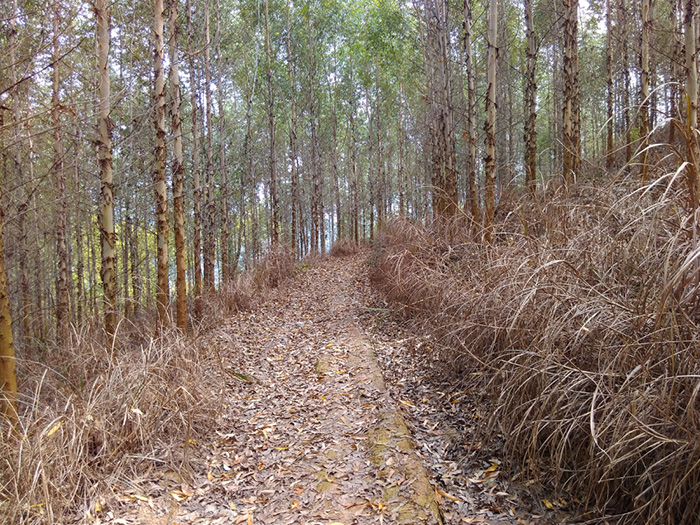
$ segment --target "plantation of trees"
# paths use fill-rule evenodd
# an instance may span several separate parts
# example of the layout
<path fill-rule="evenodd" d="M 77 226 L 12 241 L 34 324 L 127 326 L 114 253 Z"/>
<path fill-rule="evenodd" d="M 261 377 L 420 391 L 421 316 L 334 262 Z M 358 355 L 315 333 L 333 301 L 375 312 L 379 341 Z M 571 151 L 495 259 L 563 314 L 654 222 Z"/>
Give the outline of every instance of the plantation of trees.
<path fill-rule="evenodd" d="M 633 523 L 696 524 L 700 518 L 700 396 L 700 137 L 698 130 L 700 7 L 692 0 L 411 0 L 157 0 L 141 2 L 5 0 L 0 12 L 0 523 Z"/>

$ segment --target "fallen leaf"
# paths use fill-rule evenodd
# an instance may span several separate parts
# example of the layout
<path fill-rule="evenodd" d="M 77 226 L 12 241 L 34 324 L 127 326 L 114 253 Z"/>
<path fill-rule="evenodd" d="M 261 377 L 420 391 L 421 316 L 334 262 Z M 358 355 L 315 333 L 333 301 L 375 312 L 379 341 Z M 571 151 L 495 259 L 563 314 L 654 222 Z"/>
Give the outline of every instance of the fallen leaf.
<path fill-rule="evenodd" d="M 180 490 L 172 490 L 174 491 L 170 491 L 170 495 L 178 502 L 182 502 L 187 500 L 192 494 L 188 494 Z"/>
<path fill-rule="evenodd" d="M 439 489 L 437 489 L 437 493 L 439 493 L 439 495 L 443 496 L 448 499 L 455 502 L 459 502 L 461 501 L 459 498 L 444 491 Z"/>
<path fill-rule="evenodd" d="M 62 424 L 62 420 L 60 420 L 47 432 L 46 437 L 50 437 L 51 436 L 60 428 Z"/>
<path fill-rule="evenodd" d="M 542 503 L 550 510 L 554 510 L 554 506 L 553 505 L 550 501 L 546 499 L 541 499 Z"/>
<path fill-rule="evenodd" d="M 497 470 L 499 466 L 499 463 L 495 462 L 489 467 L 489 468 L 484 471 L 484 474 L 487 474 L 493 472 Z"/>

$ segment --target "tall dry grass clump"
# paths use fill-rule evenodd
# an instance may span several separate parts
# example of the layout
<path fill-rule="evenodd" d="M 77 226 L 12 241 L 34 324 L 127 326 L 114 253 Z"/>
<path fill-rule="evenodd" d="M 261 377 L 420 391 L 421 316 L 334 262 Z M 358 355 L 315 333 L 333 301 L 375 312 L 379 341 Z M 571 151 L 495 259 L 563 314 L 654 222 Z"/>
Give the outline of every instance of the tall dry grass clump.
<path fill-rule="evenodd" d="M 478 377 L 494 408 L 487 434 L 497 427 L 504 435 L 512 469 L 523 478 L 550 482 L 558 489 L 573 493 L 603 515 L 618 515 L 628 523 L 692 524 L 700 522 L 700 357 L 700 233 L 696 216 L 686 208 L 685 191 L 674 172 L 641 189 L 637 180 L 618 180 L 610 184 L 583 185 L 558 193 L 551 190 L 536 206 L 529 197 L 500 207 L 492 245 L 481 243 L 480 235 L 458 224 L 437 229 L 396 220 L 388 225 L 381 238 L 383 249 L 374 267 L 373 280 L 406 315 L 421 321 L 438 342 L 442 358 L 465 382 Z"/>
<path fill-rule="evenodd" d="M 21 379 L 19 405 L 19 425 L 15 434 L 3 424 L 0 445 L 0 522 L 9 524 L 34 523 L 69 523 L 87 521 L 90 513 L 95 516 L 118 505 L 118 494 L 137 494 L 139 489 L 128 481 L 142 479 L 144 474 L 172 470 L 179 473 L 186 467 L 189 444 L 215 420 L 218 402 L 210 394 L 212 364 L 195 350 L 179 334 L 167 333 L 157 340 L 144 335 L 145 344 L 120 347 L 112 350 L 96 342 L 101 336 L 87 329 L 74 334 L 65 349 L 55 348 L 41 361 L 18 360 L 18 375 Z"/>
<path fill-rule="evenodd" d="M 211 327 L 218 323 L 222 314 L 229 315 L 239 311 L 250 309 L 255 303 L 256 298 L 260 297 L 264 291 L 278 286 L 286 279 L 292 276 L 295 270 L 295 258 L 287 245 L 280 245 L 269 249 L 258 263 L 248 270 L 236 274 L 226 282 L 222 283 L 216 293 L 207 298 L 206 306 L 207 311 L 203 322 L 203 326 Z"/>
<path fill-rule="evenodd" d="M 350 256 L 355 255 L 360 252 L 360 246 L 352 240 L 346 239 L 341 239 L 335 241 L 332 245 L 329 251 L 329 255 L 332 257 L 346 257 Z"/>
<path fill-rule="evenodd" d="M 295 261 L 294 256 L 290 248 L 285 245 L 272 246 L 259 263 L 252 270 L 252 282 L 256 290 L 260 291 L 267 288 L 274 288 L 278 286 L 286 279 L 293 275 L 295 270 Z"/>

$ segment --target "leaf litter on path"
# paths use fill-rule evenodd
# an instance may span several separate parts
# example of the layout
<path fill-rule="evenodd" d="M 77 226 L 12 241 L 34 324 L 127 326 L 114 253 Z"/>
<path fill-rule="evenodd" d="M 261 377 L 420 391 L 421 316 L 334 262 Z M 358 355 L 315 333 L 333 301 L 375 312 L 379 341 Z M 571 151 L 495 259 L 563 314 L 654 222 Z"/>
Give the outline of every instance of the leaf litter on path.
<path fill-rule="evenodd" d="M 303 270 L 267 295 L 258 307 L 221 320 L 218 330 L 197 342 L 200 351 L 214 352 L 220 364 L 219 382 L 211 385 L 211 394 L 221 401 L 221 411 L 210 432 L 193 429 L 193 438 L 183 436 L 183 450 L 171 453 L 180 467 L 174 469 L 144 458 L 145 472 L 115 488 L 119 503 L 99 513 L 91 523 L 207 524 L 283 524 L 329 525 L 471 523 L 540 523 L 538 515 L 524 510 L 502 483 L 497 461 L 469 470 L 448 452 L 455 442 L 478 449 L 461 434 L 475 415 L 467 393 L 434 391 L 396 331 L 387 330 L 389 310 L 370 306 L 371 294 L 362 257 L 327 259 Z M 466 422 L 457 430 L 445 425 L 445 419 Z M 377 364 L 376 352 L 389 385 L 388 390 Z"/>

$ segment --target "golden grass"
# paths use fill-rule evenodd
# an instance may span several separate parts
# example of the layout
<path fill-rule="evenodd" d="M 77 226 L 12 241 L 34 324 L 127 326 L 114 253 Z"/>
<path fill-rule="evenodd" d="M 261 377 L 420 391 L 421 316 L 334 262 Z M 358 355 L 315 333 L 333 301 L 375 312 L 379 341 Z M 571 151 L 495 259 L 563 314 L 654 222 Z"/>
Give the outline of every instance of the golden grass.
<path fill-rule="evenodd" d="M 494 243 L 486 245 L 466 221 L 430 228 L 397 220 L 390 223 L 379 240 L 383 248 L 376 261 L 372 279 L 406 315 L 420 321 L 439 343 L 436 349 L 460 381 L 480 380 L 494 410 L 485 434 L 503 432 L 512 470 L 527 479 L 539 479 L 576 495 L 603 515 L 618 515 L 627 523 L 691 524 L 700 522 L 700 501 L 696 489 L 700 480 L 700 353 L 698 323 L 700 319 L 700 249 L 697 220 L 685 206 L 684 189 L 674 172 L 643 188 L 632 178 L 547 192 L 538 205 L 527 197 L 499 206 Z"/>
<path fill-rule="evenodd" d="M 0 514 L 4 523 L 53 523 L 70 522 L 94 512 L 98 497 L 113 501 L 115 492 L 128 489 L 128 479 L 137 479 L 148 469 L 179 471 L 185 462 L 186 443 L 208 429 L 216 418 L 217 400 L 210 397 L 208 385 L 211 367 L 204 363 L 211 358 L 203 357 L 177 333 L 168 333 L 143 345 L 117 348 L 113 351 L 96 342 L 101 335 L 87 329 L 74 334 L 67 349 L 54 348 L 42 361 L 19 360 L 18 374 L 21 379 L 20 424 L 15 434 L 4 424 L 0 453 Z"/>
<path fill-rule="evenodd" d="M 153 314 L 143 309 L 135 321 L 122 320 L 117 333 L 115 349 L 102 344 L 104 334 L 91 321 L 73 331 L 69 345 L 47 349 L 34 360 L 18 356 L 18 375 L 20 379 L 19 426 L 15 431 L 0 423 L 0 523 L 13 524 L 82 522 L 95 515 L 97 503 L 105 509 L 118 504 L 118 494 L 137 490 L 133 483 L 147 473 L 188 470 L 190 443 L 212 431 L 222 404 L 218 395 L 216 371 L 220 365 L 220 357 L 202 350 L 195 342 L 207 330 L 220 325 L 225 316 L 252 306 L 257 298 L 293 274 L 295 261 L 288 250 L 281 248 L 267 254 L 258 266 L 237 276 L 206 300 L 204 320 L 193 320 L 193 335 L 184 337 L 174 329 L 154 339 Z"/>

